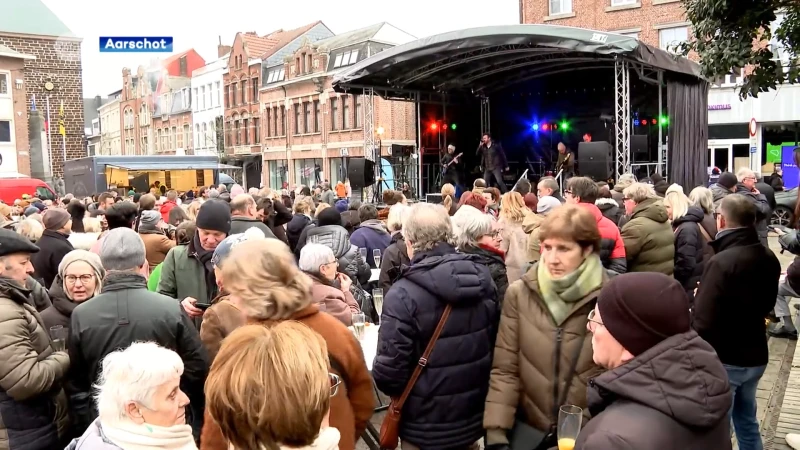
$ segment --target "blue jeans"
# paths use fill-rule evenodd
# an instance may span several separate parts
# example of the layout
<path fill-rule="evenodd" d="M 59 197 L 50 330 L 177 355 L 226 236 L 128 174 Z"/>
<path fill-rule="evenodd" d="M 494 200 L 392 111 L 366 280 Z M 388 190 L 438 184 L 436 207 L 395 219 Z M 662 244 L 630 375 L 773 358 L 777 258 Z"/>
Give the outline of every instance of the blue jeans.
<path fill-rule="evenodd" d="M 750 367 L 743 367 L 724 365 L 728 375 L 730 387 L 733 394 L 733 402 L 729 414 L 732 420 L 740 450 L 764 450 L 757 419 L 757 411 L 756 394 L 758 382 L 764 373 L 766 366 Z"/>

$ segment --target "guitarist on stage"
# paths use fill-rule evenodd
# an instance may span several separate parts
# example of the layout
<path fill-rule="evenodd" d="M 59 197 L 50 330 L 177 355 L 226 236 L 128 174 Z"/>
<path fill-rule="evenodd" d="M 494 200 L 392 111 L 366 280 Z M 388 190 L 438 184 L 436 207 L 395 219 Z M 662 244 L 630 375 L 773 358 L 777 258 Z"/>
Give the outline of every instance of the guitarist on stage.
<path fill-rule="evenodd" d="M 447 153 L 442 158 L 442 183 L 451 183 L 455 188 L 461 186 L 460 179 L 460 170 L 461 162 L 460 158 L 461 154 L 456 155 L 455 152 L 456 147 L 452 144 L 447 147 Z"/>
<path fill-rule="evenodd" d="M 563 142 L 559 142 L 558 147 L 558 158 L 555 172 L 557 175 L 559 171 L 563 169 L 563 180 L 567 180 L 575 176 L 575 156 L 573 152 L 569 151 Z"/>

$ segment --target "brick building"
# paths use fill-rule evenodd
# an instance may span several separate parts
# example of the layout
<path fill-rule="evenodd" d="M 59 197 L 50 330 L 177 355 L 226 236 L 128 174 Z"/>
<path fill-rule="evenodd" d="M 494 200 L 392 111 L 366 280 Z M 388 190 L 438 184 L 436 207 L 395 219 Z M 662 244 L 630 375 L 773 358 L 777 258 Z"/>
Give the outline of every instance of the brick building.
<path fill-rule="evenodd" d="M 21 173 L 29 176 L 31 172 L 28 133 L 28 125 L 26 84 L 24 82 L 24 62 L 36 57 L 16 52 L 0 44 L 0 174 L 6 174 Z"/>
<path fill-rule="evenodd" d="M 191 79 L 184 77 L 170 77 L 166 82 L 168 86 L 164 93 L 158 96 L 156 100 L 152 118 L 152 125 L 155 153 L 159 154 L 182 155 L 193 155 L 192 110 Z"/>
<path fill-rule="evenodd" d="M 613 32 L 635 37 L 648 44 L 665 49 L 670 45 L 687 40 L 690 23 L 686 21 L 685 12 L 681 0 L 520 0 L 520 15 L 522 24 L 546 24 L 570 26 Z"/>
<path fill-rule="evenodd" d="M 53 139 L 50 155 L 55 176 L 61 176 L 63 162 L 61 136 L 58 135 L 57 118 L 59 105 L 64 102 L 67 160 L 86 156 L 84 137 L 82 70 L 80 54 L 81 39 L 77 37 L 39 0 L 7 1 L 0 17 L 0 45 L 21 54 L 32 56 L 36 59 L 23 59 L 22 76 L 26 106 L 24 112 L 30 111 L 32 98 L 35 94 L 38 109 L 46 116 L 45 97 L 50 97 L 51 133 Z M 35 165 L 42 165 L 43 161 L 30 161 Z M 27 140 L 27 131 L 21 135 Z M 17 106 L 14 110 L 18 112 L 22 109 Z"/>
<path fill-rule="evenodd" d="M 264 157 L 264 184 L 274 188 L 284 184 L 314 184 L 317 167 L 321 170 L 320 177 L 334 183 L 345 178 L 346 157 L 364 157 L 364 107 L 362 97 L 334 92 L 331 85 L 333 74 L 387 48 L 414 40 L 412 36 L 387 23 L 381 23 L 314 42 L 307 40 L 291 54 L 287 54 L 275 66 L 264 66 L 264 86 L 260 90 L 260 95 Z M 416 121 L 414 105 L 408 102 L 387 101 L 376 96 L 374 102 L 374 126 L 383 131 L 381 137 L 381 155 L 386 155 L 391 144 L 414 145 L 416 141 Z"/>
<path fill-rule="evenodd" d="M 263 171 L 261 154 L 262 150 L 261 139 L 263 133 L 259 131 L 262 127 L 259 100 L 259 89 L 265 85 L 269 67 L 283 64 L 285 58 L 306 42 L 314 42 L 333 36 L 333 32 L 321 22 L 317 21 L 288 31 L 281 29 L 261 37 L 252 32 L 237 34 L 231 47 L 226 71 L 223 76 L 224 91 L 225 143 L 226 162 L 243 167 L 243 179 L 237 180 L 249 187 L 256 187 L 261 184 Z"/>

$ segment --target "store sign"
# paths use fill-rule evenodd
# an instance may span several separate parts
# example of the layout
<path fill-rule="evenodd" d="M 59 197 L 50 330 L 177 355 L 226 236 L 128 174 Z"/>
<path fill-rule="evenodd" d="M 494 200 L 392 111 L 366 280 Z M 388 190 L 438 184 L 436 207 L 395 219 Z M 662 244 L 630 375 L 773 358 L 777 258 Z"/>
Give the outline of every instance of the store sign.
<path fill-rule="evenodd" d="M 709 104 L 708 106 L 708 110 L 710 111 L 727 110 L 731 110 L 732 106 L 729 104 Z"/>
<path fill-rule="evenodd" d="M 783 170 L 783 180 L 785 189 L 791 189 L 798 186 L 798 182 L 800 181 L 800 174 L 797 167 L 794 162 L 794 150 L 795 146 L 792 145 L 788 146 L 783 146 L 781 150 L 782 156 L 782 161 L 781 166 Z"/>

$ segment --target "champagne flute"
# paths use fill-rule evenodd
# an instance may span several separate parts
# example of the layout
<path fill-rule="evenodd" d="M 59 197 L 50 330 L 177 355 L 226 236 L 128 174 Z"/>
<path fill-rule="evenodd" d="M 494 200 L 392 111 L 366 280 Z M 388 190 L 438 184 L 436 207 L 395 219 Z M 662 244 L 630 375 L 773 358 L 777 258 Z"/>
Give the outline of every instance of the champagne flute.
<path fill-rule="evenodd" d="M 558 446 L 558 450 L 573 450 L 581 427 L 583 410 L 579 407 L 572 405 L 565 405 L 560 407 L 557 428 Z"/>
<path fill-rule="evenodd" d="M 375 309 L 379 316 L 382 312 L 383 300 L 383 290 L 380 288 L 376 288 L 372 290 L 373 302 Z"/>
<path fill-rule="evenodd" d="M 379 249 L 374 249 L 373 252 L 373 256 L 375 267 L 375 268 L 380 269 L 381 265 L 381 250 Z"/>
<path fill-rule="evenodd" d="M 60 325 L 57 325 L 49 328 L 49 333 L 52 341 L 52 345 L 55 351 L 66 351 L 65 344 L 67 336 L 67 329 Z"/>
<path fill-rule="evenodd" d="M 352 324 L 354 333 L 357 339 L 361 340 L 364 336 L 366 317 L 364 313 L 353 313 L 352 316 Z"/>

